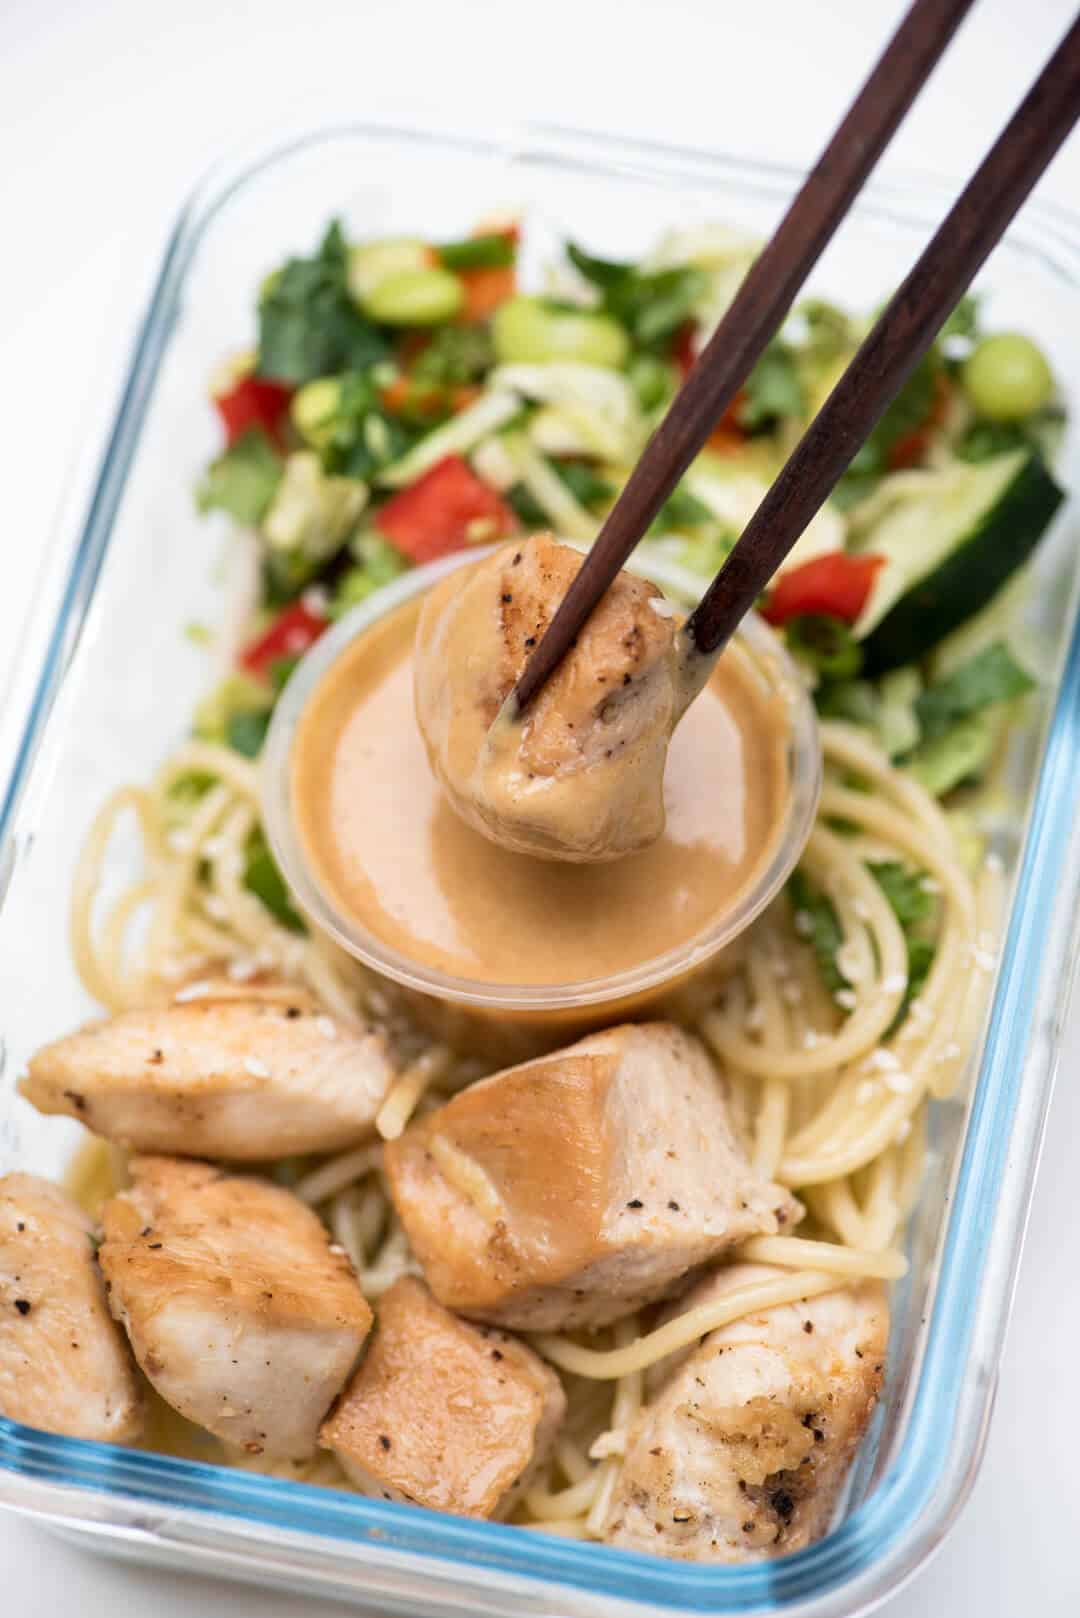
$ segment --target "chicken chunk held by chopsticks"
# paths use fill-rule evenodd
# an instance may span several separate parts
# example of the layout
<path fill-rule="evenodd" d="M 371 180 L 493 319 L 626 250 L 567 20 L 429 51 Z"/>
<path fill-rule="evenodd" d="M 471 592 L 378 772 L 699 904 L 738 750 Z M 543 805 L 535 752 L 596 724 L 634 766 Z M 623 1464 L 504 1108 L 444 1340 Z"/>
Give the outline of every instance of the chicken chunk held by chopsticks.
<path fill-rule="evenodd" d="M 392 1197 L 435 1297 L 454 1310 L 503 1326 L 537 1330 L 608 1323 L 668 1294 L 693 1270 L 755 1233 L 772 1233 L 796 1220 L 801 1210 L 789 1193 L 755 1174 L 733 1135 L 724 1086 L 701 1043 L 670 1023 L 619 1026 L 475 1084 L 411 1127 L 385 1150 Z"/>
<path fill-rule="evenodd" d="M 403 1277 L 380 1299 L 374 1336 L 364 1360 L 320 1434 L 320 1444 L 334 1451 L 348 1474 L 366 1493 L 478 1518 L 503 1517 L 547 1456 L 567 1408 L 559 1378 L 525 1345 L 501 1332 L 469 1325 L 440 1306 L 420 1281 Z"/>
<path fill-rule="evenodd" d="M 746 1316 L 712 1333 L 677 1362 L 636 1423 L 612 1502 L 604 1538 L 614 1545 L 690 1560 L 738 1563 L 784 1555 L 807 1546 L 827 1530 L 849 1466 L 870 1419 L 881 1387 L 889 1317 L 884 1286 L 871 1280 Z M 680 1312 L 720 1300 L 742 1286 L 776 1278 L 775 1269 L 736 1263 L 705 1278 L 679 1305 Z"/>
<path fill-rule="evenodd" d="M 69 1436 L 121 1443 L 139 1438 L 143 1422 L 142 1407 L 128 1345 L 110 1315 L 96 1257 L 92 1222 L 61 1188 L 29 1174 L 12 1173 L 0 1179 L 0 1414 L 26 1425 Z"/>
<path fill-rule="evenodd" d="M 505 701 L 581 565 L 579 553 L 542 534 L 501 549 L 474 567 L 453 572 L 427 595 L 417 630 L 414 665 L 416 713 L 432 767 L 454 808 L 469 824 L 503 847 L 544 858 L 584 862 L 614 859 L 653 843 L 664 830 L 664 772 L 670 735 L 684 708 L 674 610 L 656 587 L 624 571 L 618 575 L 568 654 L 520 721 L 498 717 Z"/>
<path fill-rule="evenodd" d="M 395 1076 L 384 1035 L 367 1026 L 352 1027 L 325 1015 L 307 992 L 278 983 L 259 988 L 212 981 L 183 991 L 171 1004 L 130 1011 L 87 1026 L 40 1049 L 32 1059 L 19 1089 L 41 1112 L 74 1116 L 96 1133 L 133 1150 L 249 1161 L 348 1147 L 373 1132 L 375 1116 Z"/>
<path fill-rule="evenodd" d="M 249 1452 L 299 1459 L 312 1454 L 321 1420 L 346 1381 L 370 1326 L 371 1316 L 345 1253 L 331 1248 L 329 1236 L 316 1215 L 291 1193 L 260 1179 L 232 1176 L 206 1163 L 149 1157 L 132 1160 L 133 1185 L 106 1203 L 100 1259 L 114 1315 L 125 1325 L 139 1366 L 163 1398 L 188 1419 Z"/>

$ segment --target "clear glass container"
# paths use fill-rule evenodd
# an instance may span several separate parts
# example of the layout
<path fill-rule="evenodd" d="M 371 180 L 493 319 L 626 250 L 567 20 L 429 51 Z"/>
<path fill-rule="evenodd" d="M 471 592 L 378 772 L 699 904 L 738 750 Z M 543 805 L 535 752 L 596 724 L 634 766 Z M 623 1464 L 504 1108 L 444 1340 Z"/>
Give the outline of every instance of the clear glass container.
<path fill-rule="evenodd" d="M 908 1578 L 944 1535 L 974 1477 L 986 1431 L 1075 956 L 1074 897 L 1080 866 L 1080 640 L 1076 633 L 1076 501 L 1068 501 L 1039 557 L 1038 639 L 1048 663 L 1038 734 L 1016 740 L 1015 801 L 1003 807 L 995 843 L 1009 870 L 1011 898 L 986 1029 L 961 1095 L 935 1109 L 928 1179 L 909 1231 L 910 1274 L 897 1291 L 885 1393 L 832 1532 L 814 1547 L 778 1562 L 735 1568 L 691 1566 L 159 1456 L 41 1434 L 0 1419 L 0 1500 L 113 1553 L 337 1595 L 372 1613 L 515 1615 L 722 1613 L 849 1614 L 868 1609 Z M 184 732 L 208 671 L 180 629 L 221 611 L 214 561 L 221 538 L 193 513 L 191 485 L 217 443 L 205 385 L 220 356 L 250 340 L 255 289 L 270 264 L 311 246 L 335 212 L 352 233 L 452 236 L 494 207 L 519 206 L 526 216 L 525 270 L 536 275 L 567 233 L 612 255 L 636 253 L 669 225 L 714 218 L 761 237 L 774 225 L 799 176 L 776 166 L 538 128 L 472 136 L 363 126 L 345 116 L 339 125 L 286 132 L 215 173 L 183 210 L 141 327 L 115 416 L 88 425 L 88 458 L 51 551 L 20 671 L 25 700 L 6 713 L 0 754 L 12 767 L 0 811 L 0 997 L 4 1061 L 0 1089 L 0 1165 L 56 1174 L 80 1137 L 77 1124 L 39 1117 L 15 1096 L 14 1080 L 35 1045 L 93 1013 L 65 948 L 70 880 L 80 841 L 100 800 L 121 781 L 143 779 Z M 1030 331 L 1044 346 L 1080 414 L 1080 227 L 1061 213 L 1029 207 L 984 274 L 989 320 Z M 862 309 L 876 305 L 946 210 L 949 186 L 881 182 L 870 186 L 818 268 L 814 288 Z M 1064 448 L 1063 482 L 1080 488 L 1076 428 Z"/>
<path fill-rule="evenodd" d="M 821 754 L 813 702 L 782 642 L 755 615 L 746 620 L 737 637 L 748 668 L 770 701 L 780 705 L 786 738 L 785 767 L 789 787 L 783 817 L 750 882 L 712 926 L 671 951 L 604 978 L 552 984 L 489 983 L 457 977 L 403 955 L 349 917 L 319 881 L 305 853 L 293 810 L 292 751 L 300 719 L 315 691 L 334 664 L 374 625 L 492 547 L 481 553 L 461 553 L 407 573 L 356 608 L 319 639 L 292 676 L 275 709 L 260 764 L 263 823 L 278 864 L 303 910 L 319 929 L 401 993 L 424 1026 L 458 1046 L 508 1062 L 576 1038 L 590 1029 L 649 1013 L 692 1016 L 695 1004 L 704 1010 L 729 947 L 777 893 L 798 860 L 812 827 L 821 784 Z M 694 580 L 657 556 L 638 562 L 639 569 L 678 600 Z"/>

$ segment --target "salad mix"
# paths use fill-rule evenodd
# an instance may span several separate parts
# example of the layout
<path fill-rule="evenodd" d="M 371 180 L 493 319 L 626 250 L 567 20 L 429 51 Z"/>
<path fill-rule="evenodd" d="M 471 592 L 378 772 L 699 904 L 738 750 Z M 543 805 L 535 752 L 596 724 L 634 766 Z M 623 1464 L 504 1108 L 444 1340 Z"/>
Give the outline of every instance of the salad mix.
<path fill-rule="evenodd" d="M 519 225 L 501 218 L 452 243 L 399 238 L 351 243 L 335 221 L 310 257 L 292 258 L 269 274 L 258 291 L 255 346 L 226 365 L 212 389 L 226 442 L 198 486 L 199 508 L 224 512 L 253 534 L 259 560 L 256 631 L 239 650 L 235 671 L 198 709 L 196 731 L 253 757 L 260 750 L 276 697 L 298 659 L 330 623 L 410 566 L 540 526 L 588 546 L 646 441 L 754 259 L 754 244 L 718 226 L 670 233 L 639 263 L 599 259 L 571 241 L 538 290 L 518 285 Z M 958 830 L 970 838 L 972 792 L 991 783 L 1011 721 L 1035 681 L 1021 632 L 1030 558 L 1063 496 L 1050 467 L 1065 414 L 1046 355 L 1023 334 L 984 331 L 977 298 L 965 297 L 789 557 L 759 606 L 803 667 L 821 714 L 865 727 L 893 760 L 949 805 Z M 832 388 L 869 326 L 869 319 L 813 297 L 798 305 L 762 357 L 654 524 L 642 550 L 685 568 L 691 592 L 716 572 L 796 441 Z M 289 925 L 301 926 L 263 844 L 248 863 L 247 884 Z M 798 909 L 813 920 L 824 972 L 830 972 L 828 901 L 799 881 Z M 879 876 L 917 954 L 919 909 L 887 871 Z"/>

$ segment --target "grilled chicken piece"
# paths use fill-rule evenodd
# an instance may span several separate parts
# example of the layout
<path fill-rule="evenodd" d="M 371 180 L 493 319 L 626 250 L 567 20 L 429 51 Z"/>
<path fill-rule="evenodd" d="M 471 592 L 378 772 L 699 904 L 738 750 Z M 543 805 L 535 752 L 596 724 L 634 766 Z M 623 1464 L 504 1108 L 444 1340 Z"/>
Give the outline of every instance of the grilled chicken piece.
<path fill-rule="evenodd" d="M 184 1416 L 245 1451 L 297 1458 L 312 1454 L 321 1420 L 348 1377 L 372 1319 L 345 1253 L 330 1247 L 328 1234 L 314 1213 L 290 1193 L 265 1181 L 231 1176 L 208 1164 L 149 1157 L 132 1160 L 133 1186 L 107 1202 L 103 1218 L 105 1238 L 99 1254 L 114 1315 L 125 1325 L 140 1367 L 163 1398 Z"/>
<path fill-rule="evenodd" d="M 110 1316 L 96 1260 L 92 1221 L 59 1187 L 27 1174 L 13 1173 L 0 1179 L 0 1414 L 33 1427 L 70 1436 L 119 1443 L 137 1440 L 142 1430 L 143 1410 L 127 1345 Z"/>
<path fill-rule="evenodd" d="M 740 1319 L 708 1335 L 698 1347 L 677 1361 L 638 1420 L 612 1502 L 605 1538 L 614 1545 L 691 1560 L 733 1563 L 763 1560 L 804 1548 L 827 1530 L 851 1460 L 870 1419 L 881 1386 L 889 1316 L 884 1286 L 866 1282 Z M 707 1276 L 679 1305 L 680 1311 L 716 1301 L 742 1285 L 775 1277 L 775 1269 L 738 1263 Z"/>
<path fill-rule="evenodd" d="M 375 1333 L 365 1358 L 320 1434 L 320 1444 L 334 1451 L 349 1476 L 366 1494 L 472 1517 L 503 1517 L 546 1458 L 566 1411 L 565 1396 L 557 1376 L 525 1345 L 501 1332 L 469 1325 L 440 1306 L 421 1282 L 407 1277 L 396 1282 L 379 1302 Z"/>
<path fill-rule="evenodd" d="M 702 1045 L 670 1023 L 619 1026 L 475 1084 L 417 1123 L 384 1149 L 391 1192 L 414 1251 L 438 1300 L 454 1310 L 504 1326 L 538 1330 L 607 1323 L 671 1292 L 696 1268 L 752 1234 L 771 1233 L 797 1218 L 801 1209 L 786 1191 L 755 1176 L 732 1134 L 723 1084 Z"/>
<path fill-rule="evenodd" d="M 39 1050 L 19 1088 L 42 1113 L 71 1115 L 97 1133 L 134 1150 L 248 1161 L 348 1147 L 373 1132 L 374 1118 L 394 1077 L 385 1037 L 369 1028 L 354 1029 L 325 1015 L 308 993 L 279 983 L 263 987 L 218 982 L 190 987 L 173 1004 L 128 1012 L 88 1026 Z"/>
<path fill-rule="evenodd" d="M 545 858 L 586 862 L 616 858 L 653 843 L 665 828 L 663 781 L 669 738 L 684 707 L 673 610 L 656 587 L 625 572 L 619 574 L 566 657 L 520 722 L 502 719 L 492 728 L 532 649 L 544 632 L 582 563 L 579 553 L 543 534 L 500 550 L 474 568 L 455 571 L 430 592 L 423 605 L 416 636 L 414 674 L 417 717 L 434 773 L 465 822 L 504 847 Z"/>

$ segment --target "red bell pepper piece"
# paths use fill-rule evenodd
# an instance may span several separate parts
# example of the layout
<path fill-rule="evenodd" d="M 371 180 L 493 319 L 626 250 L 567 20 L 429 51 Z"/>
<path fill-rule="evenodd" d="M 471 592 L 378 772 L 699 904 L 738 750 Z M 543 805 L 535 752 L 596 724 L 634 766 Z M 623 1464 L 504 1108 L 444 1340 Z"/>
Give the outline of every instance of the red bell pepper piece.
<path fill-rule="evenodd" d="M 428 562 L 474 543 L 506 536 L 517 528 L 514 514 L 494 490 L 478 478 L 463 458 L 452 454 L 440 461 L 410 486 L 393 495 L 373 516 L 373 524 L 404 554 L 417 563 Z"/>
<path fill-rule="evenodd" d="M 215 395 L 213 401 L 225 427 L 227 443 L 231 444 L 253 427 L 261 427 L 278 446 L 282 448 L 282 428 L 294 390 L 287 385 L 248 374 L 226 392 Z"/>
<path fill-rule="evenodd" d="M 239 660 L 242 667 L 256 678 L 268 679 L 274 664 L 283 660 L 299 657 L 310 648 L 328 626 L 329 620 L 319 613 L 312 611 L 299 599 L 284 609 L 265 632 L 242 651 Z"/>
<path fill-rule="evenodd" d="M 762 611 L 766 620 L 775 626 L 781 626 L 794 618 L 806 615 L 823 615 L 835 617 L 850 625 L 858 619 L 869 595 L 875 575 L 884 562 L 884 557 L 873 555 L 852 555 L 839 551 L 814 558 L 782 574 L 771 589 Z"/>

